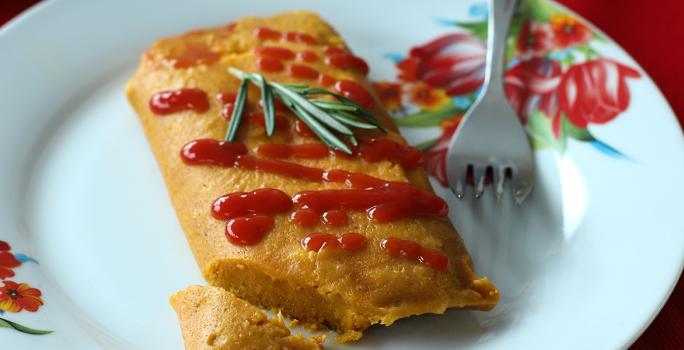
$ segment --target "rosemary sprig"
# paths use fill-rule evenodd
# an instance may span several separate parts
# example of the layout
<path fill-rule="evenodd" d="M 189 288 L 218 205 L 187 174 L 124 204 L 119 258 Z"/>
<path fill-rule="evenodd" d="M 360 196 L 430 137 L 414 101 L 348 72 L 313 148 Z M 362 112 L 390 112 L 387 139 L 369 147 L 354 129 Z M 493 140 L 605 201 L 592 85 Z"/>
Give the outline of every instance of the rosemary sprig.
<path fill-rule="evenodd" d="M 266 133 L 271 137 L 275 128 L 275 98 L 280 100 L 322 140 L 325 144 L 334 149 L 338 149 L 348 154 L 352 153 L 348 145 L 339 138 L 337 134 L 344 136 L 353 145 L 358 144 L 352 128 L 369 130 L 376 129 L 385 131 L 379 124 L 373 115 L 363 107 L 352 100 L 343 96 L 321 88 L 312 88 L 305 84 L 289 84 L 269 82 L 259 73 L 249 73 L 230 67 L 227 71 L 242 80 L 239 89 L 225 139 L 229 141 L 234 140 L 243 115 L 247 99 L 249 82 L 255 83 L 261 90 L 261 99 L 264 113 Z M 336 101 L 327 99 L 315 98 L 309 98 L 318 95 L 326 95 L 334 97 Z"/>
<path fill-rule="evenodd" d="M 245 77 L 242 81 L 237 95 L 234 107 L 228 127 L 225 139 L 231 141 L 234 139 L 236 134 L 242 118 L 245 105 L 247 100 L 248 94 L 248 86 L 250 81 L 250 77 Z"/>

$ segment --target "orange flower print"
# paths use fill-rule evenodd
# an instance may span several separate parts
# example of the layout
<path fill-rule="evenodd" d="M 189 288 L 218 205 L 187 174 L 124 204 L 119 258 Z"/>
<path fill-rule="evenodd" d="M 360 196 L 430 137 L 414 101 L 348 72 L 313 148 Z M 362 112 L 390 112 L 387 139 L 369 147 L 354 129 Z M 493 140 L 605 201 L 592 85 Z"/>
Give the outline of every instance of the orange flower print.
<path fill-rule="evenodd" d="M 588 42 L 592 37 L 592 32 L 588 27 L 572 16 L 565 14 L 556 14 L 551 17 L 550 21 L 554 34 L 556 47 L 562 49 Z"/>
<path fill-rule="evenodd" d="M 15 313 L 25 310 L 32 312 L 36 312 L 43 304 L 41 297 L 42 293 L 39 289 L 33 288 L 24 283 L 18 283 L 11 281 L 4 281 L 4 286 L 0 288 L 0 310 Z"/>
<path fill-rule="evenodd" d="M 374 86 L 379 95 L 384 107 L 389 110 L 395 110 L 401 108 L 401 100 L 402 88 L 401 84 L 383 81 L 373 83 Z"/>
<path fill-rule="evenodd" d="M 410 91 L 410 99 L 412 103 L 425 110 L 435 110 L 441 107 L 451 99 L 449 97 L 443 89 L 439 88 L 432 88 L 425 84 L 415 84 Z"/>
<path fill-rule="evenodd" d="M 15 275 L 12 269 L 20 266 L 21 264 L 10 251 L 10 247 L 8 243 L 4 241 L 0 241 L 0 279 L 4 279 Z"/>

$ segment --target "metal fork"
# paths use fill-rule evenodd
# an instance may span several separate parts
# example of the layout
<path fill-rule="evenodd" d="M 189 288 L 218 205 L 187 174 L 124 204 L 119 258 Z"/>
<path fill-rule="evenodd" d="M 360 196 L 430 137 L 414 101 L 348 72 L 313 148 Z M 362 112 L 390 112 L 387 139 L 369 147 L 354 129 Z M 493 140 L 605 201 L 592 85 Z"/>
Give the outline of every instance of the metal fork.
<path fill-rule="evenodd" d="M 522 203 L 532 190 L 533 184 L 533 161 L 531 148 L 525 131 L 516 113 L 508 102 L 504 90 L 503 77 L 505 70 L 504 58 L 507 46 L 507 36 L 512 17 L 517 5 L 518 0 L 489 0 L 489 16 L 485 79 L 482 92 L 465 116 L 459 128 L 451 141 L 447 155 L 447 176 L 450 187 L 459 199 L 464 197 L 466 179 L 472 174 L 475 198 L 480 198 L 484 192 L 485 180 L 488 169 L 492 170 L 493 184 L 497 200 L 501 200 L 504 190 L 504 182 L 508 174 L 511 178 L 514 198 L 518 204 Z"/>

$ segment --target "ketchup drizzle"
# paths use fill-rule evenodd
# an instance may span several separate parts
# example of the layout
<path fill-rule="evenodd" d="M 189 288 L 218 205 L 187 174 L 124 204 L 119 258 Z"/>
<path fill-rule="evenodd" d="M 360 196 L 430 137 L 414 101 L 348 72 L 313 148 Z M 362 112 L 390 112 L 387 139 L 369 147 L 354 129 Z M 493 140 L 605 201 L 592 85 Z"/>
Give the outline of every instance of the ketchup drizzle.
<path fill-rule="evenodd" d="M 305 227 L 311 227 L 315 225 L 319 222 L 319 217 L 318 213 L 310 209 L 302 208 L 303 209 L 298 209 L 293 212 L 290 217 L 290 220 L 300 226 Z"/>
<path fill-rule="evenodd" d="M 281 32 L 272 29 L 267 27 L 259 27 L 254 30 L 253 34 L 255 38 L 262 40 L 269 40 L 267 39 L 275 40 L 280 39 L 282 35 Z"/>
<path fill-rule="evenodd" d="M 391 237 L 381 241 L 381 248 L 387 251 L 390 255 L 415 260 L 433 269 L 444 271 L 448 269 L 449 265 L 449 261 L 448 256 L 441 252 L 432 249 L 426 248 L 414 241 Z"/>
<path fill-rule="evenodd" d="M 321 216 L 323 222 L 328 225 L 335 227 L 342 226 L 347 223 L 348 219 L 347 214 L 341 210 L 333 209 L 323 213 Z"/>
<path fill-rule="evenodd" d="M 219 53 L 211 51 L 207 48 L 202 46 L 190 46 L 182 54 L 169 57 L 172 67 L 177 68 L 186 68 L 202 64 L 210 64 L 218 60 L 221 56 Z"/>
<path fill-rule="evenodd" d="M 255 48 L 255 52 L 258 56 L 263 57 L 268 57 L 280 60 L 290 60 L 295 58 L 295 54 L 292 50 L 282 47 L 264 46 Z"/>
<path fill-rule="evenodd" d="M 182 111 L 189 110 L 201 113 L 207 111 L 209 108 L 209 104 L 207 96 L 203 90 L 195 88 L 183 88 L 176 90 L 164 91 L 154 94 L 149 101 L 149 107 L 154 114 L 162 116 Z"/>
<path fill-rule="evenodd" d="M 320 252 L 323 248 L 336 249 L 341 248 L 346 251 L 351 252 L 361 250 L 365 245 L 367 240 L 362 234 L 351 232 L 347 232 L 338 237 L 329 233 L 313 233 L 302 239 L 302 246 L 306 249 L 311 251 Z"/>
<path fill-rule="evenodd" d="M 304 191 L 293 196 L 292 200 L 297 208 L 308 208 L 318 212 L 323 212 L 336 209 L 345 209 L 359 211 L 366 211 L 368 217 L 372 220 L 383 223 L 418 216 L 430 216 L 444 219 L 448 213 L 448 207 L 445 201 L 432 193 L 421 190 L 407 183 L 388 183 L 378 188 L 310 191 Z"/>
<path fill-rule="evenodd" d="M 187 165 L 202 165 L 233 166 L 239 156 L 247 154 L 247 148 L 241 143 L 210 139 L 200 139 L 189 142 L 181 148 L 181 158 Z"/>
<path fill-rule="evenodd" d="M 313 137 L 317 136 L 315 134 L 306 123 L 301 120 L 297 119 L 295 122 L 294 127 L 294 132 L 300 136 L 307 137 Z"/>
<path fill-rule="evenodd" d="M 343 170 L 325 170 L 273 159 L 260 158 L 248 155 L 245 146 L 239 143 L 205 139 L 192 141 L 181 149 L 181 159 L 189 165 L 209 164 L 251 170 L 256 170 L 301 180 L 322 183 L 342 183 L 353 189 L 343 190 L 306 191 L 293 196 L 293 201 L 297 208 L 310 208 L 320 213 L 333 209 L 365 210 L 370 219 L 380 222 L 387 222 L 418 215 L 425 215 L 445 218 L 449 210 L 445 201 L 434 194 L 420 189 L 409 183 L 401 182 L 390 182 L 361 173 L 354 173 Z"/>
<path fill-rule="evenodd" d="M 319 159 L 328 156 L 331 150 L 326 145 L 317 143 L 312 144 L 298 144 L 294 145 L 290 144 L 267 144 L 261 145 L 257 148 L 257 152 L 259 155 L 271 158 L 290 158 Z"/>
<path fill-rule="evenodd" d="M 299 64 L 293 64 L 288 67 L 288 73 L 292 78 L 307 79 L 312 80 L 317 79 L 319 75 L 318 71 L 308 66 Z"/>
<path fill-rule="evenodd" d="M 335 83 L 334 87 L 336 91 L 348 98 L 353 100 L 359 104 L 367 108 L 371 108 L 374 104 L 374 101 L 372 96 L 365 87 L 354 81 L 350 80 L 342 80 Z"/>
<path fill-rule="evenodd" d="M 326 64 L 339 68 L 344 69 L 353 69 L 358 71 L 364 75 L 367 75 L 369 71 L 369 66 L 363 59 L 359 57 L 346 52 L 340 53 L 333 53 L 326 57 Z"/>
<path fill-rule="evenodd" d="M 274 225 L 274 221 L 272 217 L 263 215 L 256 215 L 252 216 L 233 218 L 227 222 L 225 232 L 226 236 L 230 242 L 236 245 L 255 245 L 261 241 L 265 233 L 271 230 Z"/>
<path fill-rule="evenodd" d="M 318 57 L 315 52 L 309 51 L 302 51 L 297 54 L 297 58 L 301 61 L 307 62 L 311 63 L 316 61 Z"/>
<path fill-rule="evenodd" d="M 289 212 L 293 206 L 290 196 L 280 190 L 268 188 L 264 188 L 249 192 L 238 192 L 232 193 L 222 196 L 215 200 L 212 206 L 212 216 L 218 219 L 228 219 L 249 214 L 275 214 Z"/>
<path fill-rule="evenodd" d="M 283 71 L 284 67 L 283 63 L 279 60 L 275 58 L 271 57 L 259 57 L 256 61 L 256 65 L 260 70 L 270 72 L 276 72 Z"/>
<path fill-rule="evenodd" d="M 295 32 L 286 32 L 284 36 L 286 40 L 292 42 L 303 43 L 311 45 L 313 45 L 317 43 L 317 41 L 314 37 L 310 35 L 305 33 Z"/>
<path fill-rule="evenodd" d="M 414 147 L 396 142 L 385 138 L 374 138 L 366 136 L 358 136 L 358 146 L 351 146 L 353 155 L 357 155 L 366 161 L 371 163 L 386 160 L 396 164 L 400 164 L 404 169 L 413 169 L 422 165 L 423 161 L 423 155 L 421 151 Z M 338 156 L 342 155 L 349 156 L 331 150 L 326 146 L 322 144 L 267 144 L 259 146 L 257 150 L 257 154 L 272 158 L 291 158 L 318 159 L 326 157 L 332 154 Z M 296 122 L 295 129 L 302 126 Z"/>

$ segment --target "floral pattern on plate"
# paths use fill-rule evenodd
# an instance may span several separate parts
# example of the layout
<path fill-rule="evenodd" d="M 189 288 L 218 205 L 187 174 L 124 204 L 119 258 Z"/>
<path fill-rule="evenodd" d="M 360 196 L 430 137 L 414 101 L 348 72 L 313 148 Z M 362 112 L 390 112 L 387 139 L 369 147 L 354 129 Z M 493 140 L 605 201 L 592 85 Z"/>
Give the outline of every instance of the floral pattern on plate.
<path fill-rule="evenodd" d="M 601 55 L 591 44 L 606 40 L 580 20 L 544 0 L 528 0 L 514 18 L 510 29 L 507 53 L 507 71 L 504 78 L 505 90 L 511 104 L 525 124 L 534 149 L 550 148 L 562 155 L 565 151 L 568 139 L 591 143 L 599 151 L 614 157 L 625 157 L 619 151 L 596 138 L 589 129 L 590 124 L 606 124 L 613 120 L 628 108 L 630 100 L 629 80 L 642 77 L 638 70 Z M 469 14 L 480 19 L 467 22 L 440 20 L 443 24 L 456 28 L 456 31 L 445 34 L 410 49 L 406 55 L 388 55 L 396 64 L 397 80 L 393 82 L 383 81 L 374 83 L 385 106 L 390 111 L 399 126 L 415 128 L 439 127 L 441 136 L 416 145 L 425 152 L 425 167 L 442 185 L 447 185 L 445 160 L 449 142 L 468 108 L 477 98 L 484 79 L 487 28 L 486 5 L 474 5 Z"/>
<path fill-rule="evenodd" d="M 0 328 L 10 328 L 24 333 L 38 335 L 52 333 L 50 330 L 40 330 L 31 328 L 5 318 L 4 313 L 37 312 L 44 304 L 42 297 L 42 292 L 26 283 L 16 282 L 8 279 L 16 276 L 14 270 L 27 262 L 38 263 L 35 259 L 29 257 L 23 254 L 16 254 L 12 253 L 10 245 L 6 242 L 0 240 L 0 282 L 3 284 L 0 287 L 0 316 Z"/>

